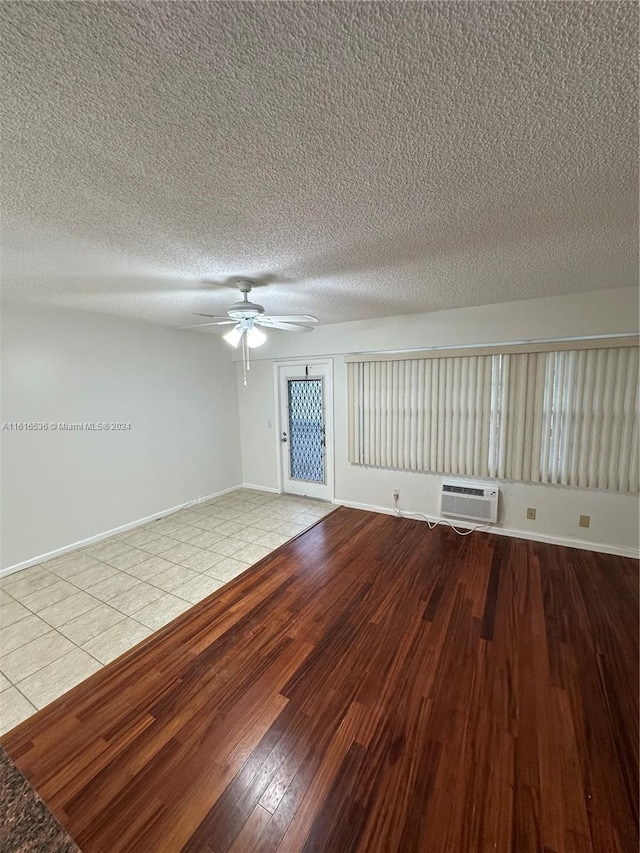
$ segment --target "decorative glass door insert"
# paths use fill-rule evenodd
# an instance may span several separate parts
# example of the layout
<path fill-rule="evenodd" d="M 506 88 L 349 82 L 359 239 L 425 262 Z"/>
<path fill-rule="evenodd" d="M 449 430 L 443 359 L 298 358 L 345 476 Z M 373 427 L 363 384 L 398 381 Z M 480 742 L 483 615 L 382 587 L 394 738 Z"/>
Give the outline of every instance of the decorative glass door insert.
<path fill-rule="evenodd" d="M 289 475 L 291 479 L 325 484 L 325 437 L 323 391 L 323 378 L 288 378 L 287 383 L 287 397 L 289 440 Z"/>

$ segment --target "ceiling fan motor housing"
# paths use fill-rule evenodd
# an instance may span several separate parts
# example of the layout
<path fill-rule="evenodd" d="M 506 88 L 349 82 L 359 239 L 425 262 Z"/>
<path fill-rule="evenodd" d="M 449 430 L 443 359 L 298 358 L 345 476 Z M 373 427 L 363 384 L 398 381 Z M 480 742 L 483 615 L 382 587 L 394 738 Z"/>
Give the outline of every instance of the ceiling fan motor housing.
<path fill-rule="evenodd" d="M 230 318 L 238 320 L 245 319 L 251 319 L 263 314 L 265 310 L 263 306 L 247 301 L 241 301 L 230 306 L 227 313 Z"/>

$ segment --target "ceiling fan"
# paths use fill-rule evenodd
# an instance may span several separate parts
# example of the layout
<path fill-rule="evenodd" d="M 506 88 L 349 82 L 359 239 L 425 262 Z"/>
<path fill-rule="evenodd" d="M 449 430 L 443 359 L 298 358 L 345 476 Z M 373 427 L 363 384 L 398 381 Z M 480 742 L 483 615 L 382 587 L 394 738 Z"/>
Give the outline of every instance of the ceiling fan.
<path fill-rule="evenodd" d="M 198 313 L 194 316 L 210 318 L 211 322 L 198 324 L 184 328 L 199 328 L 220 325 L 233 325 L 232 329 L 222 337 L 234 347 L 242 346 L 244 377 L 244 382 L 246 386 L 246 372 L 250 367 L 248 350 L 262 345 L 266 340 L 266 336 L 257 326 L 296 332 L 311 332 L 318 319 L 310 315 L 266 315 L 263 306 L 249 301 L 248 296 L 254 284 L 251 280 L 243 279 L 237 282 L 238 289 L 243 295 L 243 299 L 231 305 L 227 311 L 227 316 L 220 316 Z"/>

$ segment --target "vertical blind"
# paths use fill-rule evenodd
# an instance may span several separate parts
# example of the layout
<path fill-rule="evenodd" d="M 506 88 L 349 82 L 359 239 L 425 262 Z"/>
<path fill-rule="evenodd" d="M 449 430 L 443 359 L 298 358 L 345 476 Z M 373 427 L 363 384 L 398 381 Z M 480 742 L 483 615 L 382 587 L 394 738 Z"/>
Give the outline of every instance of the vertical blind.
<path fill-rule="evenodd" d="M 638 347 L 634 345 L 530 352 L 508 351 L 469 355 L 460 350 L 451 355 L 383 359 L 351 357 L 348 364 L 349 458 L 352 464 L 618 490 L 638 492 Z"/>

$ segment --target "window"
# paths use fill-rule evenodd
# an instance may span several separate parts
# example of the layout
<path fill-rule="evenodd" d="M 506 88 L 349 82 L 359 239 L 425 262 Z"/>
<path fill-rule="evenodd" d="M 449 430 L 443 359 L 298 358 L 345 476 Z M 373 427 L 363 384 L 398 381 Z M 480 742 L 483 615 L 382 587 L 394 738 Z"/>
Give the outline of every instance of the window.
<path fill-rule="evenodd" d="M 507 348 L 502 351 L 468 350 L 441 351 L 409 357 L 348 357 L 349 411 L 349 457 L 352 464 L 608 489 L 638 492 L 638 346 L 609 341 L 591 342 L 591 348 L 569 349 L 569 343 L 550 351 L 541 345 Z"/>

